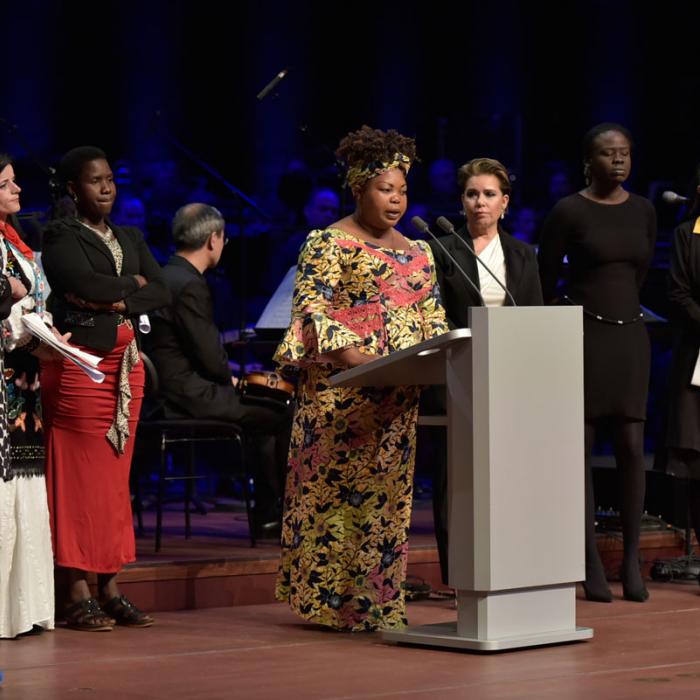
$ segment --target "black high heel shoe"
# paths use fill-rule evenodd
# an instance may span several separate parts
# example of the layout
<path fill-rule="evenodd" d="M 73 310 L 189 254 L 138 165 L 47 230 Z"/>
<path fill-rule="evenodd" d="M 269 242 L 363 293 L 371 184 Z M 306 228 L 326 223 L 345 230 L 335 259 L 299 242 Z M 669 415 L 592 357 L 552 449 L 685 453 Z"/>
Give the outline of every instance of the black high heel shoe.
<path fill-rule="evenodd" d="M 594 602 L 611 603 L 613 599 L 612 593 L 606 584 L 605 588 L 598 588 L 594 586 L 588 586 L 585 581 L 582 583 L 586 600 Z"/>
<path fill-rule="evenodd" d="M 649 597 L 649 593 L 646 587 L 643 583 L 641 589 L 637 587 L 628 587 L 623 583 L 623 599 L 634 602 L 646 602 Z"/>

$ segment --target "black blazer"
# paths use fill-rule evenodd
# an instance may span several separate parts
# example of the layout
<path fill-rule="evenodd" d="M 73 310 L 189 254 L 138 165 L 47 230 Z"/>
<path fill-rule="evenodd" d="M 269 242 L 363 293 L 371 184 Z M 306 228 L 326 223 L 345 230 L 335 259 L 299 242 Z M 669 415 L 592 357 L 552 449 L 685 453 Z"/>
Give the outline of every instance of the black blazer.
<path fill-rule="evenodd" d="M 226 418 L 233 415 L 236 396 L 232 383 L 227 354 L 221 342 L 219 331 L 214 322 L 212 299 L 205 277 L 185 258 L 174 254 L 163 269 L 163 274 L 172 296 L 172 303 L 151 315 L 152 332 L 144 338 L 145 348 L 156 366 L 160 381 L 161 394 L 180 411 L 196 417 Z"/>
<path fill-rule="evenodd" d="M 672 318 L 675 330 L 673 357 L 668 383 L 670 400 L 668 422 L 667 447 L 690 449 L 700 452 L 700 388 L 690 385 L 700 345 L 700 234 L 693 229 L 700 230 L 700 218 L 684 222 L 677 227 L 674 233 L 669 274 L 669 299 L 672 303 Z"/>
<path fill-rule="evenodd" d="M 115 345 L 119 315 L 111 312 L 92 311 L 73 306 L 66 301 L 65 294 L 70 292 L 87 301 L 112 303 L 123 300 L 131 318 L 169 304 L 170 294 L 163 280 L 161 268 L 151 254 L 141 232 L 135 228 L 110 225 L 122 249 L 123 255 L 122 274 L 117 276 L 114 260 L 108 248 L 97 235 L 73 219 L 66 218 L 50 223 L 44 232 L 42 244 L 42 264 L 52 291 L 48 301 L 48 306 L 53 315 L 54 325 L 63 333 L 70 331 L 72 335 L 71 341 L 105 353 L 111 351 Z M 135 274 L 141 274 L 149 282 L 140 289 Z"/>
<path fill-rule="evenodd" d="M 536 257 L 534 250 L 531 246 L 502 231 L 499 233 L 504 254 L 506 271 L 506 285 L 518 306 L 534 306 L 543 305 L 543 301 Z M 430 245 L 435 259 L 437 278 L 449 326 L 453 328 L 469 327 L 469 307 L 482 305 L 480 298 L 458 270 L 453 262 L 435 242 L 431 240 Z M 454 236 L 443 236 L 440 241 L 454 258 L 478 288 L 479 278 L 476 260 Z M 465 225 L 456 232 L 473 249 L 473 243 Z M 505 305 L 512 305 L 510 299 L 506 296 Z"/>

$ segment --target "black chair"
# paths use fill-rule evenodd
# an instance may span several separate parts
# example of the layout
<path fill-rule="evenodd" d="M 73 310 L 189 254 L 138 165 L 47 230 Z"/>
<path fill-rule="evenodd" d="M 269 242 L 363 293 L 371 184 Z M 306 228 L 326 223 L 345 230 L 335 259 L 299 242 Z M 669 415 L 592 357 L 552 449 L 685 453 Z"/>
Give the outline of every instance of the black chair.
<path fill-rule="evenodd" d="M 144 401 L 138 428 L 137 436 L 147 439 L 157 435 L 159 445 L 160 459 L 156 505 L 155 552 L 160 551 L 162 536 L 162 515 L 167 483 L 180 480 L 184 482 L 185 539 L 191 538 L 190 505 L 195 502 L 193 486 L 195 480 L 202 477 L 195 474 L 195 447 L 198 443 L 213 442 L 233 443 L 237 447 L 244 474 L 244 495 L 250 534 L 251 547 L 256 547 L 255 504 L 251 494 L 254 489 L 254 479 L 247 469 L 246 435 L 243 429 L 235 423 L 211 419 L 199 419 L 186 417 L 164 418 L 164 400 L 159 395 L 159 380 L 157 370 L 148 356 L 141 351 L 140 355 L 146 372 L 146 384 Z M 166 466 L 169 453 L 175 459 L 171 446 L 182 444 L 189 445 L 189 455 L 178 475 L 168 475 Z M 140 487 L 137 479 L 134 502 L 139 524 L 142 529 Z"/>

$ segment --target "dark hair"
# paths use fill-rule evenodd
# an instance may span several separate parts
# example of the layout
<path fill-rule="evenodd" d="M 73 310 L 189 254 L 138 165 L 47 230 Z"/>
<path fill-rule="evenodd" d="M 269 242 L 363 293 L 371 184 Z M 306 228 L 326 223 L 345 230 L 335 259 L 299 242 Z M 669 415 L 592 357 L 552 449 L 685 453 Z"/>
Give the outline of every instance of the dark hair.
<path fill-rule="evenodd" d="M 25 235 L 17 217 L 14 213 L 7 217 L 7 221 L 18 233 L 23 240 L 27 240 Z M 0 153 L 0 173 L 8 166 L 13 164 L 13 159 L 8 153 Z"/>
<path fill-rule="evenodd" d="M 391 129 L 387 132 L 364 125 L 358 130 L 347 134 L 340 142 L 335 155 L 349 165 L 368 165 L 374 162 L 385 162 L 391 159 L 395 153 L 401 153 L 409 157 L 412 162 L 416 157 L 415 139 L 401 135 L 398 131 Z"/>
<path fill-rule="evenodd" d="M 584 160 L 588 160 L 592 157 L 596 139 L 602 134 L 608 132 L 616 132 L 620 133 L 626 138 L 632 149 L 633 145 L 633 139 L 630 131 L 625 127 L 617 123 L 609 122 L 603 122 L 591 128 L 585 135 L 583 141 L 583 154 Z"/>
<path fill-rule="evenodd" d="M 190 203 L 177 210 L 172 223 L 172 235 L 177 250 L 197 250 L 201 248 L 212 234 L 224 231 L 225 221 L 220 211 L 214 207 L 203 203 Z"/>
<path fill-rule="evenodd" d="M 467 182 L 471 177 L 479 175 L 492 175 L 496 177 L 499 182 L 501 192 L 506 195 L 510 196 L 512 189 L 510 178 L 507 170 L 504 165 L 497 160 L 489 158 L 477 158 L 471 160 L 459 168 L 457 175 L 460 193 L 464 192 Z"/>
<path fill-rule="evenodd" d="M 63 155 L 58 167 L 58 176 L 62 185 L 65 186 L 68 182 L 78 180 L 86 163 L 94 160 L 107 159 L 106 154 L 99 148 L 92 146 L 81 146 L 72 149 Z"/>
<path fill-rule="evenodd" d="M 689 203 L 688 210 L 684 218 L 690 220 L 698 218 L 700 215 L 700 192 L 698 192 L 698 188 L 700 185 L 700 163 L 697 164 L 694 176 L 691 181 L 688 195 Z"/>

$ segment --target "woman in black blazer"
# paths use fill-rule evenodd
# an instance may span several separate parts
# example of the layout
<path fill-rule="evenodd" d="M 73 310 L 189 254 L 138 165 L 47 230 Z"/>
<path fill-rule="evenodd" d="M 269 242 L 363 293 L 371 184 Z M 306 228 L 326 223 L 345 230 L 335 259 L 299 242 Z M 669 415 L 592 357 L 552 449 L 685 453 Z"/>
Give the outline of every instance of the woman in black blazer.
<path fill-rule="evenodd" d="M 669 461 L 668 470 L 678 476 L 689 478 L 689 498 L 691 522 L 700 542 L 700 385 L 691 383 L 700 351 L 700 164 L 698 164 L 691 194 L 691 206 L 685 219 L 674 231 L 669 278 L 669 300 L 673 303 L 675 332 L 672 367 L 670 378 L 670 401 L 666 444 L 669 450 Z"/>
<path fill-rule="evenodd" d="M 512 299 L 475 260 L 474 252 L 485 262 L 506 288 L 517 306 L 542 306 L 543 301 L 535 252 L 532 247 L 509 235 L 498 225 L 507 210 L 511 192 L 511 184 L 507 170 L 499 161 L 488 158 L 478 158 L 467 163 L 458 170 L 458 180 L 466 223 L 455 235 L 443 237 L 439 240 L 473 283 L 473 287 L 439 244 L 431 242 L 441 296 L 450 328 L 469 327 L 469 309 L 473 306 L 491 306 L 512 305 Z M 435 527 L 443 581 L 448 584 L 447 537 L 447 495 L 445 446 L 441 443 L 433 481 L 433 503 Z M 432 412 L 444 412 L 444 394 L 430 390 L 425 396 L 424 408 Z"/>
<path fill-rule="evenodd" d="M 87 351 L 104 357 L 98 368 L 106 375 L 103 383 L 95 383 L 67 359 L 42 363 L 42 392 L 46 430 L 47 487 L 56 564 L 68 570 L 70 597 L 65 610 L 68 627 L 91 631 L 111 630 L 114 623 L 143 628 L 154 621 L 119 593 L 115 577 L 124 564 L 136 559 L 129 488 L 129 474 L 135 432 L 143 396 L 144 370 L 139 359 L 136 340 L 137 316 L 168 304 L 170 296 L 158 266 L 138 229 L 116 227 L 108 219 L 116 194 L 113 175 L 104 153 L 93 147 L 79 147 L 65 154 L 58 172 L 76 207 L 76 216 L 52 222 L 44 233 L 42 262 L 52 290 L 49 303 L 57 329 L 72 333 L 72 343 Z M 97 573 L 100 602 L 91 597 L 87 582 L 87 572 Z"/>

